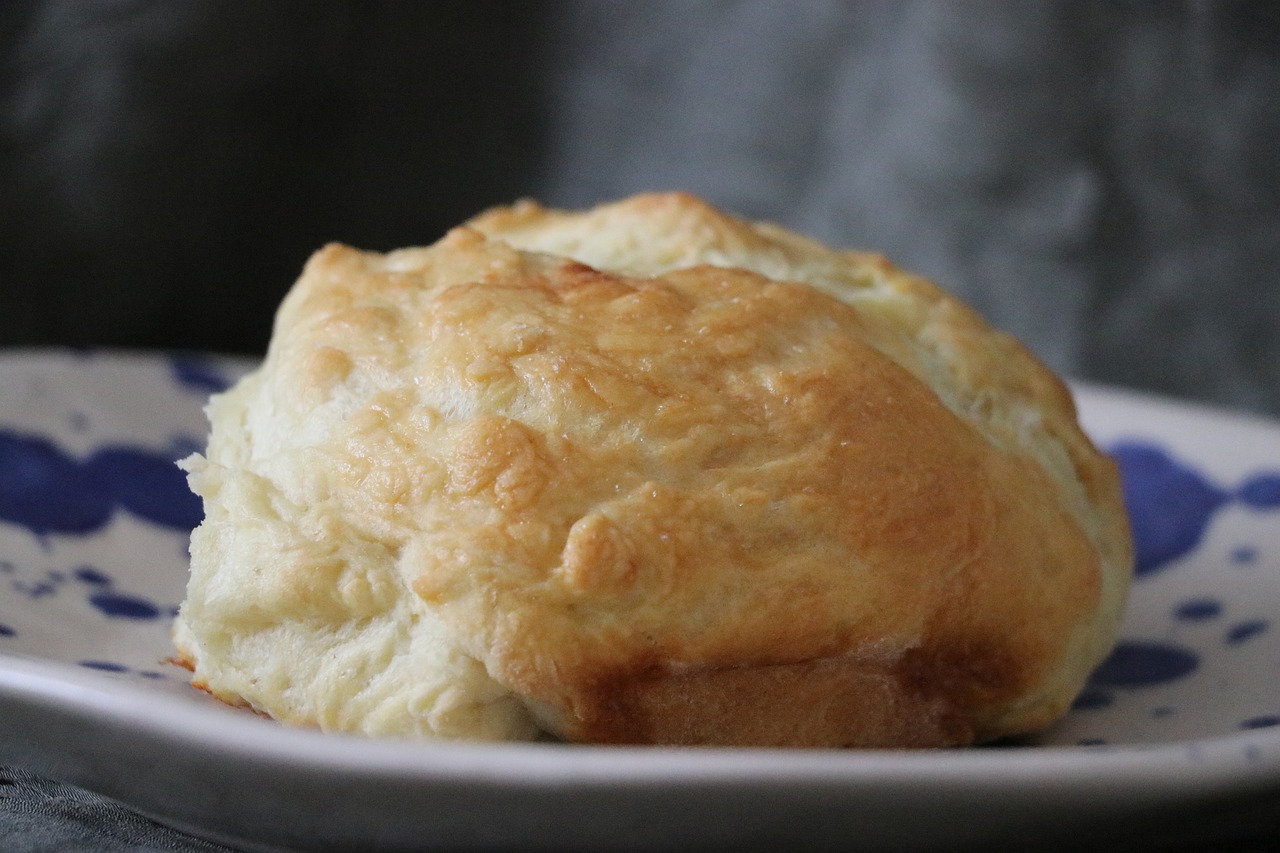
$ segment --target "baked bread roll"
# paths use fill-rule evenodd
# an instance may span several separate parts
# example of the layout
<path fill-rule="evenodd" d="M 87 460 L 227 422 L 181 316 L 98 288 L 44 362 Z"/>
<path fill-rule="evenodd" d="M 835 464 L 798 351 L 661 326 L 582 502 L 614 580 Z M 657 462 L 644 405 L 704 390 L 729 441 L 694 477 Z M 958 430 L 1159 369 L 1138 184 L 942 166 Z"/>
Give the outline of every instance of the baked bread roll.
<path fill-rule="evenodd" d="M 175 642 L 198 687 L 284 722 L 379 735 L 480 739 L 560 738 L 575 742 L 904 748 L 961 745 L 1040 729 L 1061 715 L 1113 643 L 1130 578 L 1131 548 L 1115 467 L 1080 432 L 1069 391 L 1023 348 L 936 287 L 872 254 L 835 251 L 773 225 L 743 222 L 684 194 L 648 194 L 583 212 L 554 212 L 529 201 L 484 213 L 431 246 L 376 254 L 332 244 L 315 254 L 280 308 L 264 365 L 208 406 L 212 427 L 207 453 L 184 461 L 207 516 L 192 538 L 190 587 L 175 627 Z"/>

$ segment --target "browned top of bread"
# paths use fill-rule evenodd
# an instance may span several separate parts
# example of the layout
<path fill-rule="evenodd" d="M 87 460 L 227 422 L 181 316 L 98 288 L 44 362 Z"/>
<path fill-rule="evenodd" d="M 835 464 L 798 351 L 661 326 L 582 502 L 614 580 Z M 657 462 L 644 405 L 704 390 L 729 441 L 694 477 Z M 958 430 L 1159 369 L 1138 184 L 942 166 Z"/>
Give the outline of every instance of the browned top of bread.
<path fill-rule="evenodd" d="M 268 359 L 259 373 L 215 404 L 209 458 L 191 463 L 210 516 L 193 544 L 193 581 L 178 640 L 209 688 L 278 716 L 356 730 L 439 733 L 441 727 L 403 721 L 371 726 L 364 715 L 333 711 L 350 691 L 314 672 L 269 691 L 251 685 L 254 666 L 281 673 L 281 657 L 327 653 L 368 661 L 371 634 L 430 634 L 487 694 L 515 733 L 529 720 L 567 739 L 600 742 L 903 746 L 959 744 L 1042 727 L 1062 712 L 1113 641 L 1128 581 L 1129 545 L 1115 469 L 1082 435 L 1066 388 L 1021 347 L 935 287 L 873 255 L 834 251 L 781 229 L 737 220 L 683 194 L 642 196 L 584 213 L 552 212 L 528 202 L 484 214 L 430 247 L 377 255 L 331 245 L 314 256 L 280 311 Z M 380 685 L 379 709 L 413 692 L 411 671 Z M 273 529 L 246 554 L 230 540 L 267 524 Z M 316 626 L 349 642 L 316 642 Z M 373 553 L 342 558 L 355 540 Z"/>

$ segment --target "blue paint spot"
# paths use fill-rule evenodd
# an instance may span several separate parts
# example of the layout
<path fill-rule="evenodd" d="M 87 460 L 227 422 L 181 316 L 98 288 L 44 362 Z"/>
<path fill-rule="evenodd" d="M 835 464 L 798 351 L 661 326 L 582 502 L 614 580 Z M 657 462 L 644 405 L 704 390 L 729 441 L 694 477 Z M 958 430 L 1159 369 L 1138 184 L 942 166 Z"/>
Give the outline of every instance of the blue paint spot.
<path fill-rule="evenodd" d="M 178 384 L 190 390 L 205 394 L 217 393 L 226 390 L 231 382 L 211 363 L 194 357 L 182 355 L 175 355 L 170 358 L 170 367 L 173 377 Z"/>
<path fill-rule="evenodd" d="M 1112 706 L 1115 697 L 1113 693 L 1087 686 L 1077 697 L 1071 706 L 1072 710 L 1092 710 Z"/>
<path fill-rule="evenodd" d="M 1175 459 L 1163 449 L 1153 444 L 1132 441 L 1116 444 L 1110 451 L 1121 471 L 1126 507 L 1129 513 L 1135 548 L 1135 573 L 1140 576 L 1163 568 L 1194 550 L 1201 540 L 1215 512 L 1235 499 L 1254 510 L 1280 510 L 1280 472 L 1269 471 L 1252 474 L 1233 492 L 1221 488 L 1195 469 Z M 1251 546 L 1241 546 L 1231 553 L 1231 559 L 1238 564 L 1251 563 L 1257 558 L 1257 550 Z"/>
<path fill-rule="evenodd" d="M 111 578 L 104 573 L 97 569 L 89 566 L 82 566 L 74 571 L 74 577 L 78 580 L 85 583 L 96 586 L 109 586 L 112 582 Z"/>
<path fill-rule="evenodd" d="M 162 526 L 190 532 L 202 519 L 202 502 L 187 486 L 184 474 L 169 457 L 133 448 L 111 447 L 100 450 L 91 457 L 87 465 L 108 488 L 117 502 L 132 513 Z"/>
<path fill-rule="evenodd" d="M 1230 556 L 1231 562 L 1241 565 L 1247 565 L 1256 562 L 1258 555 L 1256 547 L 1246 545 L 1244 546 L 1239 546 L 1232 550 Z"/>
<path fill-rule="evenodd" d="M 112 501 L 91 473 L 46 439 L 0 429 L 0 519 L 22 526 L 39 536 L 54 532 L 80 534 L 96 531 L 106 524 L 113 511 Z"/>
<path fill-rule="evenodd" d="M 80 666 L 100 671 L 121 673 L 128 671 L 128 667 L 118 663 L 109 661 L 93 660 L 83 660 L 78 662 Z"/>
<path fill-rule="evenodd" d="M 139 671 L 137 674 L 142 677 L 151 680 L 163 680 L 168 677 L 163 673 L 155 671 L 148 670 L 146 671 Z"/>
<path fill-rule="evenodd" d="M 1280 508 L 1280 474 L 1268 473 L 1254 475 L 1246 480 L 1237 491 L 1237 498 L 1247 505 L 1255 509 L 1271 509 Z"/>
<path fill-rule="evenodd" d="M 16 636 L 16 631 L 11 627 L 0 622 L 0 637 L 11 637 Z"/>
<path fill-rule="evenodd" d="M 57 592 L 55 585 L 45 581 L 33 583 L 14 582 L 13 587 L 16 591 L 34 600 L 40 598 L 53 595 Z"/>
<path fill-rule="evenodd" d="M 1094 687 L 1141 687 L 1162 684 L 1182 678 L 1194 671 L 1200 663 L 1196 654 L 1189 650 L 1174 646 L 1130 641 L 1118 644 L 1109 657 L 1095 670 L 1090 679 L 1090 685 Z"/>
<path fill-rule="evenodd" d="M 144 599 L 113 593 L 99 593 L 90 597 L 89 602 L 105 616 L 132 619 L 155 619 L 162 615 L 161 609 L 154 604 Z"/>
<path fill-rule="evenodd" d="M 1268 628 L 1268 623 L 1263 620 L 1252 620 L 1232 626 L 1226 634 L 1225 641 L 1231 645 L 1237 645 L 1263 632 Z"/>
<path fill-rule="evenodd" d="M 0 429 L 0 520 L 17 524 L 42 537 L 50 533 L 87 534 L 105 527 L 117 506 L 161 526 L 189 532 L 200 520 L 203 511 L 199 499 L 187 488 L 184 475 L 167 455 L 133 447 L 117 446 L 102 448 L 82 464 L 44 438 Z"/>
<path fill-rule="evenodd" d="M 1243 729 L 1259 729 L 1280 726 L 1280 715 L 1264 715 L 1252 718 L 1243 721 L 1239 726 Z"/>
<path fill-rule="evenodd" d="M 1198 545 L 1214 512 L 1229 501 L 1230 496 L 1193 469 L 1176 461 L 1162 449 L 1153 445 L 1133 442 L 1117 445 L 1110 450 L 1121 470 L 1125 498 L 1135 542 L 1135 573 L 1140 575 L 1156 571 L 1192 551 Z"/>
<path fill-rule="evenodd" d="M 172 459 L 180 460 L 194 453 L 202 453 L 205 449 L 205 443 L 198 439 L 188 435 L 176 435 L 170 438 L 168 451 Z"/>
<path fill-rule="evenodd" d="M 1203 621 L 1215 618 L 1222 613 L 1222 604 L 1214 599 L 1191 599 L 1178 605 L 1174 612 L 1175 618 L 1185 621 Z"/>

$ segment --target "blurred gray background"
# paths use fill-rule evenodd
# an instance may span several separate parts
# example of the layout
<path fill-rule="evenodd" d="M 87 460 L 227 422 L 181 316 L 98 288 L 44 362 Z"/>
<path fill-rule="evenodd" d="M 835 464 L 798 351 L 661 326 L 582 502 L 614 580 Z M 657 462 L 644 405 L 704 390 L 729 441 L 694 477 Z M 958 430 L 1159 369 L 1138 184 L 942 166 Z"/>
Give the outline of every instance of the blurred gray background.
<path fill-rule="evenodd" d="M 1280 4 L 1265 0 L 1113 2 L 827 2 L 650 0 L 646 2 L 146 2 L 5 0 L 0 6 L 0 344 L 153 347 L 261 353 L 272 311 L 311 251 L 331 239 L 377 250 L 434 241 L 451 225 L 491 205 L 530 195 L 554 205 L 583 206 L 642 190 L 685 188 L 742 215 L 778 221 L 842 246 L 875 249 L 949 288 L 1067 374 L 1280 415 Z"/>

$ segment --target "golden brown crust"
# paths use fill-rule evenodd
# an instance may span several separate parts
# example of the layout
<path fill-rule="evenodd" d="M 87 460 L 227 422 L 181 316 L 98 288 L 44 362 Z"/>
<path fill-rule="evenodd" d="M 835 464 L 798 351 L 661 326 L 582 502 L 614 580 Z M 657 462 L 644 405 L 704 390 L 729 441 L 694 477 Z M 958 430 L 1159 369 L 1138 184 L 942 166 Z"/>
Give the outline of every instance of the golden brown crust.
<path fill-rule="evenodd" d="M 377 731 L 364 717 L 351 726 L 344 688 L 299 692 L 276 653 L 343 654 L 356 661 L 391 653 L 368 638 L 429 632 L 445 662 L 418 666 L 419 679 L 465 672 L 487 730 L 522 731 L 504 696 L 557 735 L 578 741 L 907 747 L 961 744 L 1041 727 L 1061 713 L 1112 642 L 1128 579 L 1129 546 L 1115 469 L 1078 430 L 1069 391 L 1022 348 L 935 287 L 873 255 L 833 251 L 779 228 L 732 219 L 685 195 L 648 195 L 577 215 L 524 203 L 484 214 L 432 247 L 375 255 L 333 245 L 316 254 L 280 311 L 265 369 L 216 406 L 208 464 L 193 475 L 211 515 L 194 542 L 193 584 L 179 632 L 203 679 L 278 716 Z M 412 673 L 387 678 L 375 707 L 398 703 Z M 236 595 L 213 594 L 219 574 L 240 581 Z M 316 649 L 320 629 L 351 638 Z M 410 720 L 396 728 L 438 733 L 439 725 Z M 270 671 L 282 687 L 266 691 L 254 668 Z M 245 527 L 268 531 L 250 550 Z"/>

